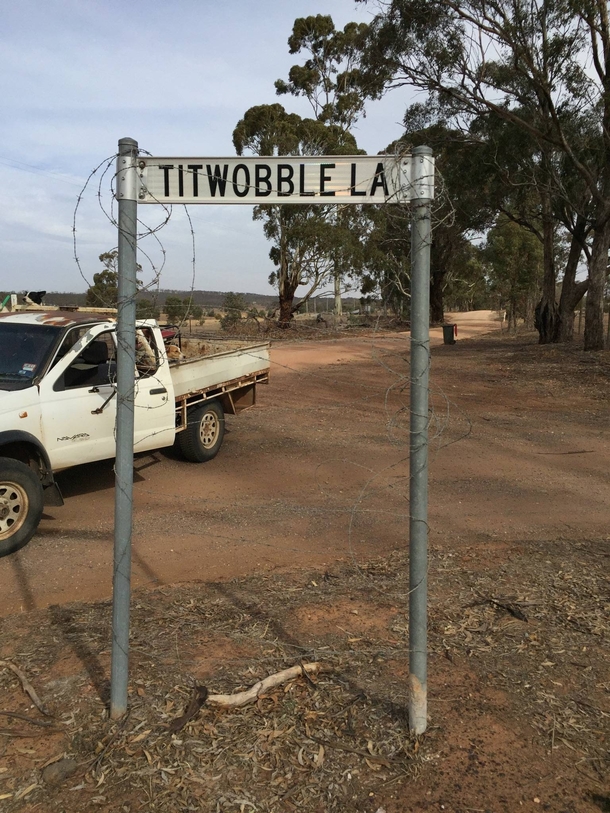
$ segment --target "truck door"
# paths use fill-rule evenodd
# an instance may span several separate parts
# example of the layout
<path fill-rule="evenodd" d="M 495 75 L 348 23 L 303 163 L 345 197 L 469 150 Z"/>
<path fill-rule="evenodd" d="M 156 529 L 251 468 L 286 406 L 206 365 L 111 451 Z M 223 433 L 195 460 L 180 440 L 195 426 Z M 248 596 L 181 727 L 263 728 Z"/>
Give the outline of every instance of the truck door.
<path fill-rule="evenodd" d="M 166 447 L 173 444 L 175 436 L 175 401 L 167 357 L 164 351 L 160 331 L 141 324 L 136 330 L 136 371 L 134 404 L 135 408 L 134 419 L 134 452 Z"/>
<path fill-rule="evenodd" d="M 113 326 L 106 324 L 90 328 L 76 327 L 67 334 L 52 366 L 40 383 L 40 398 L 42 418 L 42 435 L 53 468 L 57 470 L 87 462 L 115 457 L 116 388 L 113 383 L 116 353 L 115 331 Z"/>

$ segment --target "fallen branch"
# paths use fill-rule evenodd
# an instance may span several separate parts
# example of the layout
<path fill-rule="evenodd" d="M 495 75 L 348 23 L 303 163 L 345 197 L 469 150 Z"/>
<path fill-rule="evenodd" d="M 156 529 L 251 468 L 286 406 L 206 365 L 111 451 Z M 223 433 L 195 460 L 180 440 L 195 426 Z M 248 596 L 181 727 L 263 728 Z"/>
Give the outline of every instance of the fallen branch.
<path fill-rule="evenodd" d="M 175 733 L 179 731 L 191 720 L 196 716 L 208 697 L 208 691 L 206 687 L 197 685 L 193 689 L 191 699 L 183 715 L 173 720 L 168 729 L 170 733 Z"/>
<path fill-rule="evenodd" d="M 566 455 L 585 454 L 594 453 L 595 450 L 568 450 L 570 451 L 556 452 L 534 452 L 534 454 L 539 455 Z"/>
<path fill-rule="evenodd" d="M 212 705 L 223 707 L 239 707 L 255 701 L 268 691 L 302 675 L 316 674 L 322 670 L 322 664 L 317 662 L 305 663 L 281 671 L 267 677 L 255 684 L 249 690 L 228 695 L 208 695 L 207 702 Z"/>
<path fill-rule="evenodd" d="M 41 736 L 41 732 L 31 732 L 9 729 L 0 729 L 0 736 L 7 736 L 25 738 L 38 738 Z M 42 733 L 47 734 L 54 734 L 63 733 L 60 729 L 54 728 L 47 729 Z"/>
<path fill-rule="evenodd" d="M 256 700 L 270 690 L 302 675 L 313 685 L 309 675 L 320 672 L 323 668 L 322 664 L 315 662 L 313 663 L 302 663 L 269 676 L 255 684 L 248 690 L 228 695 L 210 695 L 206 687 L 198 685 L 194 686 L 189 703 L 182 716 L 174 719 L 168 727 L 168 731 L 173 734 L 181 730 L 188 722 L 196 717 L 200 709 L 206 702 L 214 706 L 222 708 L 231 708 L 243 706 Z"/>
<path fill-rule="evenodd" d="M 0 667 L 4 667 L 10 669 L 19 679 L 22 685 L 23 690 L 28 694 L 34 704 L 43 715 L 47 716 L 52 716 L 52 714 L 48 711 L 27 679 L 24 673 L 19 668 L 9 661 L 4 660 L 0 660 Z"/>
<path fill-rule="evenodd" d="M 5 711 L 0 711 L 0 715 L 18 719 L 23 720 L 33 725 L 44 727 L 49 727 L 53 725 L 53 723 L 49 721 L 36 720 L 26 715 L 17 712 Z"/>
<path fill-rule="evenodd" d="M 528 618 L 517 603 L 502 600 L 491 597 L 483 597 L 478 601 L 473 602 L 465 606 L 470 607 L 480 606 L 484 604 L 489 604 L 495 608 L 504 610 L 517 619 L 527 623 L 528 622 Z"/>
<path fill-rule="evenodd" d="M 308 738 L 323 746 L 355 754 L 361 756 L 370 761 L 384 765 L 386 767 L 391 768 L 391 759 L 373 754 L 368 751 L 357 749 L 341 743 L 335 740 L 324 740 L 316 737 L 310 734 Z"/>

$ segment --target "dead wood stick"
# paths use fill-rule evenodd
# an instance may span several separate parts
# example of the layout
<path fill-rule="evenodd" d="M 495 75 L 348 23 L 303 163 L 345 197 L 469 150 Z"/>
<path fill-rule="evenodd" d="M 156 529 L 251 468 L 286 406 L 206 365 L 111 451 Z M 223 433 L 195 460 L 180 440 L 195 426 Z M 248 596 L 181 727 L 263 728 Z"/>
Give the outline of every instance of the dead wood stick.
<path fill-rule="evenodd" d="M 272 689 L 304 674 L 316 674 L 322 670 L 322 663 L 314 662 L 291 667 L 271 675 L 256 683 L 248 690 L 228 695 L 208 695 L 207 700 L 208 704 L 221 707 L 239 707 L 255 701 L 262 695 Z"/>
<path fill-rule="evenodd" d="M 26 738 L 35 738 L 41 735 L 37 732 L 29 732 L 19 731 L 8 729 L 0 729 L 0 736 L 6 736 Z"/>
<path fill-rule="evenodd" d="M 370 761 L 381 764 L 389 768 L 391 767 L 391 759 L 372 754 L 370 752 L 348 746 L 341 743 L 335 740 L 326 740 L 320 739 L 310 734 L 308 738 L 324 746 L 351 753 L 361 756 Z"/>
<path fill-rule="evenodd" d="M 4 667 L 10 669 L 19 679 L 22 685 L 23 690 L 27 693 L 40 712 L 46 716 L 53 716 L 46 708 L 38 696 L 36 692 L 27 679 L 25 675 L 16 665 L 9 661 L 4 660 L 0 660 L 0 667 Z"/>
<path fill-rule="evenodd" d="M 564 455 L 587 454 L 592 453 L 596 450 L 569 450 L 571 451 L 557 452 L 534 452 L 534 454 L 539 455 Z"/>
<path fill-rule="evenodd" d="M 23 720 L 31 724 L 38 726 L 45 727 L 49 727 L 53 725 L 52 721 L 47 721 L 37 720 L 30 717 L 26 715 L 17 712 L 5 711 L 0 711 L 0 715 Z"/>

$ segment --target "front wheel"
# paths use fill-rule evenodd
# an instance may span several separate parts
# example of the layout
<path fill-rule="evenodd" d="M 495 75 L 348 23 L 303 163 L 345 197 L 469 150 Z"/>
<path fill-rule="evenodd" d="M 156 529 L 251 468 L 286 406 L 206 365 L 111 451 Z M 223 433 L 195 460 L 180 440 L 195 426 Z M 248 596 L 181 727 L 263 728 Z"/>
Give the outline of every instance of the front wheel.
<path fill-rule="evenodd" d="M 224 412 L 221 403 L 215 400 L 194 408 L 188 412 L 188 421 L 186 429 L 178 434 L 178 439 L 181 452 L 186 459 L 192 462 L 205 462 L 215 457 L 219 450 L 223 440 L 225 427 Z"/>
<path fill-rule="evenodd" d="M 33 536 L 39 524 L 43 510 L 43 489 L 37 474 L 28 466 L 20 461 L 9 458 L 0 458 L 0 557 L 13 553 L 27 544 Z"/>

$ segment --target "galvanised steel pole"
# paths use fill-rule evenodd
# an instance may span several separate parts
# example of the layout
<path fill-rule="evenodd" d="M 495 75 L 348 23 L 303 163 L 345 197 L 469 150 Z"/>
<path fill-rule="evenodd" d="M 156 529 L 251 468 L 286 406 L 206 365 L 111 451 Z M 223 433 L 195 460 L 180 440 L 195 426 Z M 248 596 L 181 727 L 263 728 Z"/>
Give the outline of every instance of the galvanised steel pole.
<path fill-rule="evenodd" d="M 412 200 L 411 255 L 411 361 L 410 394 L 410 552 L 409 635 L 409 727 L 414 734 L 422 734 L 427 728 L 427 602 L 428 538 L 428 425 L 430 345 L 429 328 L 431 214 L 430 197 L 420 197 Z M 418 177 L 418 164 L 426 165 L 432 150 L 423 145 L 412 150 L 413 177 Z"/>
<path fill-rule="evenodd" d="M 134 396 L 135 372 L 135 310 L 137 251 L 137 182 L 136 160 L 138 152 L 138 143 L 129 137 L 119 140 L 116 183 L 118 204 L 118 311 L 117 334 L 117 407 L 115 480 L 115 527 L 114 554 L 110 716 L 113 720 L 122 717 L 127 711 L 131 558 L 133 498 Z"/>

